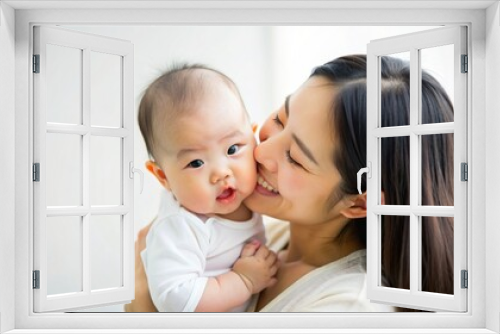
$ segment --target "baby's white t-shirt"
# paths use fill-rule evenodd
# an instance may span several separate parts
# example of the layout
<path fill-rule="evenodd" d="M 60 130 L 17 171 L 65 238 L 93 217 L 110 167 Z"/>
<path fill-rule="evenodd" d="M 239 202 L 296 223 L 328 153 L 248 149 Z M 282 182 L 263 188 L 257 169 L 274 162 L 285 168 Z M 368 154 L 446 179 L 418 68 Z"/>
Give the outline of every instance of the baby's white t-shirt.
<path fill-rule="evenodd" d="M 209 277 L 217 276 L 230 271 L 234 263 L 239 257 L 243 246 L 251 240 L 256 239 L 265 244 L 265 234 L 261 215 L 253 213 L 251 220 L 241 222 L 233 221 L 217 217 L 208 217 L 195 214 L 181 207 L 170 192 L 164 191 L 162 195 L 159 214 L 148 234 L 146 240 L 146 248 L 141 254 L 148 280 L 149 289 L 154 303 L 159 312 L 193 312 L 200 301 Z M 237 312 L 243 312 L 248 307 L 248 302 L 230 311 Z"/>

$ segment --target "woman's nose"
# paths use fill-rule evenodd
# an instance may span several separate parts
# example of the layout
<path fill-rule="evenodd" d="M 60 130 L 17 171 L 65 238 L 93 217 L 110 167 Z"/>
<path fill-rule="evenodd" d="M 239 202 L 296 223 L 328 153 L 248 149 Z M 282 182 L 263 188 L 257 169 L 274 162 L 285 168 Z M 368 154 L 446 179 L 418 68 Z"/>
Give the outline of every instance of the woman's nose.
<path fill-rule="evenodd" d="M 277 172 L 278 166 L 277 157 L 278 159 L 279 153 L 276 148 L 276 144 L 274 138 L 270 137 L 263 141 L 255 148 L 254 152 L 254 156 L 257 162 L 264 167 L 267 171 L 272 172 Z"/>

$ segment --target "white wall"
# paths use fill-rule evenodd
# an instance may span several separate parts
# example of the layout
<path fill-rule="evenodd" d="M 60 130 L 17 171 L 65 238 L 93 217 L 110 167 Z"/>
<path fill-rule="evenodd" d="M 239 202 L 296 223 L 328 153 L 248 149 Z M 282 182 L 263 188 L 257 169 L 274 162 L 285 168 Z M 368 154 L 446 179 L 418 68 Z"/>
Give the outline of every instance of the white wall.
<path fill-rule="evenodd" d="M 13 144 L 14 140 L 15 115 L 14 108 L 15 84 L 15 14 L 13 8 L 0 1 L 0 79 L 0 126 L 0 241 L 2 252 L 0 252 L 0 333 L 14 328 L 14 307 L 15 299 L 14 290 L 10 287 L 14 286 L 14 237 L 14 214 L 15 206 L 14 202 L 15 148 Z"/>
<path fill-rule="evenodd" d="M 281 26 L 275 28 L 273 32 L 273 53 L 277 66 L 273 68 L 273 78 L 275 82 L 275 88 L 273 92 L 273 105 L 279 106 L 283 101 L 285 96 L 293 92 L 309 75 L 312 68 L 341 56 L 352 54 L 365 54 L 367 44 L 373 40 L 436 28 L 431 26 L 327 26 Z M 442 79 L 451 76 L 442 75 Z M 421 65 L 425 68 L 429 67 L 425 64 Z M 439 67 L 432 63 L 433 68 Z M 450 87 L 450 82 L 444 84 Z"/>
<path fill-rule="evenodd" d="M 500 5 L 496 3 L 488 8 L 486 14 L 486 120 L 486 176 L 487 180 L 486 189 L 486 262 L 491 263 L 498 260 L 500 252 L 500 226 L 498 208 L 500 201 L 500 179 L 498 175 L 498 168 L 500 164 L 500 153 L 499 149 L 500 137 L 499 125 L 500 117 L 499 109 L 500 105 L 499 83 L 500 73 Z M 486 266 L 486 328 L 500 333 L 500 325 L 498 321 L 500 293 L 500 271 L 498 266 Z"/>

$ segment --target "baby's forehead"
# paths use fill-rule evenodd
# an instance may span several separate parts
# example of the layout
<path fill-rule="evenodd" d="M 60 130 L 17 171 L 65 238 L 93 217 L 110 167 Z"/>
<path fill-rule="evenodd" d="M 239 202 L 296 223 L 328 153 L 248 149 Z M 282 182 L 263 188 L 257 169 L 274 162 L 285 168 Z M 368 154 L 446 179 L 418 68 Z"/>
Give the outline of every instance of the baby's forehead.
<path fill-rule="evenodd" d="M 209 109 L 192 107 L 190 111 L 181 112 L 174 118 L 157 123 L 154 130 L 157 141 L 163 148 L 169 151 L 178 149 L 182 146 L 202 146 L 209 142 L 225 142 L 239 136 L 253 135 L 250 119 L 244 108 L 230 108 L 228 112 L 217 115 L 212 115 Z M 200 100 L 200 106 L 203 105 L 203 100 Z"/>

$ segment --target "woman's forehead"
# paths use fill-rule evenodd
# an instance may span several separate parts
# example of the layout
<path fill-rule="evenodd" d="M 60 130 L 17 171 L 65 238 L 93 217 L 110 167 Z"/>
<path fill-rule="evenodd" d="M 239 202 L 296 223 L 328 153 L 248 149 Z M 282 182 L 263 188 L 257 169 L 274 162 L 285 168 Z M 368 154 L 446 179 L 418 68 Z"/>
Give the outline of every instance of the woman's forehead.
<path fill-rule="evenodd" d="M 288 115 L 291 132 L 303 142 L 316 155 L 318 160 L 326 160 L 330 161 L 331 153 L 333 149 L 333 127 L 331 123 L 333 121 L 332 112 L 332 104 L 335 93 L 335 89 L 331 82 L 324 78 L 318 77 L 311 78 L 294 93 L 290 97 L 288 103 Z M 324 165 L 328 161 L 323 161 Z"/>

